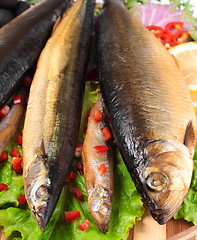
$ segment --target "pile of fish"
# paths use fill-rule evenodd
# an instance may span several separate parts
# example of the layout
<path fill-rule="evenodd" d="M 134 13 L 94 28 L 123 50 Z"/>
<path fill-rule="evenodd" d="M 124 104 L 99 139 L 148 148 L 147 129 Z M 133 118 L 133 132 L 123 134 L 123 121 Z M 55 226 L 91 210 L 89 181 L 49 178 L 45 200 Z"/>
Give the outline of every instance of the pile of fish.
<path fill-rule="evenodd" d="M 97 62 L 101 92 L 91 110 L 82 155 L 88 200 L 90 211 L 97 225 L 102 232 L 107 233 L 112 207 L 113 185 L 113 158 L 110 143 L 101 132 L 109 124 L 119 149 L 138 191 L 147 204 L 154 219 L 161 224 L 166 223 L 176 212 L 186 196 L 191 180 L 193 168 L 193 156 L 196 144 L 196 120 L 188 89 L 173 58 L 166 49 L 140 22 L 135 16 L 128 11 L 121 0 L 105 0 L 99 19 L 96 34 Z M 41 229 L 44 230 L 55 208 L 70 168 L 77 143 L 81 113 L 83 95 L 91 42 L 93 34 L 94 12 L 94 0 L 78 0 L 72 4 L 69 0 L 46 0 L 31 8 L 0 29 L 0 53 L 1 57 L 0 74 L 0 105 L 3 106 L 8 100 L 20 87 L 23 79 L 38 59 L 37 67 L 30 90 L 29 98 L 23 133 L 23 176 L 27 202 Z M 94 116 L 95 110 L 99 110 L 102 114 L 100 121 L 95 121 Z M 107 146 L 101 154 L 94 150 L 96 146 Z M 97 169 L 102 163 L 106 168 L 104 173 L 100 174 Z"/>

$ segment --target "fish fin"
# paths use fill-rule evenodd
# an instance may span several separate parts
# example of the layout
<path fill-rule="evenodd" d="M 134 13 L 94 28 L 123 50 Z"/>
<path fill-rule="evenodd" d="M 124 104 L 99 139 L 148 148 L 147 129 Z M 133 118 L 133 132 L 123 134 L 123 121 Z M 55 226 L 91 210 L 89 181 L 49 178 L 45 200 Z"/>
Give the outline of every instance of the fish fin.
<path fill-rule="evenodd" d="M 62 18 L 60 14 L 56 21 L 53 27 L 51 37 L 59 24 Z"/>
<path fill-rule="evenodd" d="M 196 142 L 196 134 L 194 126 L 192 122 L 193 121 L 189 121 L 189 122 L 186 129 L 184 143 L 185 145 L 188 149 L 191 155 L 193 156 L 194 152 L 195 152 Z"/>

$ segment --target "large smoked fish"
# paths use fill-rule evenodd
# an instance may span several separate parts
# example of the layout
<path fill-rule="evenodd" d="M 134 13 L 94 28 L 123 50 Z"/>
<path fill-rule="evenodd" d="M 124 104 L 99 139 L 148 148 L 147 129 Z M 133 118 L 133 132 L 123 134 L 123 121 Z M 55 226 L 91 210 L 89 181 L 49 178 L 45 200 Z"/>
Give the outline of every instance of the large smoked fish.
<path fill-rule="evenodd" d="M 37 68 L 30 91 L 30 94 L 25 122 L 23 136 L 23 171 L 25 191 L 27 202 L 37 221 L 42 231 L 48 222 L 54 210 L 72 162 L 77 142 L 81 112 L 82 98 L 84 87 L 84 74 L 85 76 L 89 48 L 92 32 L 92 24 L 94 13 L 94 0 L 78 0 L 71 8 L 66 11 L 62 19 L 55 29 L 51 37 L 48 41 L 39 59 Z"/>
<path fill-rule="evenodd" d="M 53 26 L 59 16 L 66 9 L 70 6 L 70 0 L 45 0 L 40 3 L 32 7 L 20 15 L 0 29 L 0 54 L 1 58 L 0 69 L 0 107 L 10 98 L 13 93 L 19 86 L 23 80 L 23 76 L 30 67 L 35 63 L 51 32 Z"/>
<path fill-rule="evenodd" d="M 174 214 L 181 204 L 187 193 L 191 181 L 193 166 L 193 162 L 192 158 L 194 153 L 196 141 L 195 131 L 195 113 L 191 101 L 188 89 L 178 69 L 174 60 L 162 44 L 142 25 L 140 21 L 127 10 L 121 0 L 106 0 L 99 21 L 97 45 L 98 49 L 99 77 L 103 98 L 110 115 L 115 138 L 126 165 L 139 192 L 146 202 L 154 219 L 161 224 L 166 223 Z"/>

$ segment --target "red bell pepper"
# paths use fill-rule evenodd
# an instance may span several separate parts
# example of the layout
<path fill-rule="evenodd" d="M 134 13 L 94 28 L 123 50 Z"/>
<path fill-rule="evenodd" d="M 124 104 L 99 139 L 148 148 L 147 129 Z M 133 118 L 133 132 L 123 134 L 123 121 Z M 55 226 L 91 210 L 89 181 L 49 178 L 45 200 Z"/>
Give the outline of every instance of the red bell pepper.
<path fill-rule="evenodd" d="M 15 104 L 20 104 L 21 102 L 21 98 L 19 94 L 17 95 L 15 95 L 14 98 L 14 104 L 17 105 Z"/>
<path fill-rule="evenodd" d="M 22 135 L 19 135 L 16 139 L 17 145 L 23 146 L 22 145 Z"/>
<path fill-rule="evenodd" d="M 97 154 L 104 153 L 108 150 L 108 147 L 105 145 L 97 145 L 99 146 L 95 146 L 94 148 Z"/>
<path fill-rule="evenodd" d="M 73 188 L 73 192 L 76 196 L 78 199 L 78 200 L 82 201 L 83 199 L 83 197 L 79 189 L 77 188 Z"/>
<path fill-rule="evenodd" d="M 80 212 L 77 210 L 73 210 L 71 211 L 66 212 L 65 210 L 65 217 L 67 222 L 70 222 L 80 217 Z"/>
<path fill-rule="evenodd" d="M 80 224 L 78 228 L 82 231 L 84 231 L 88 226 L 89 228 L 90 222 L 86 219 L 81 225 Z"/>
<path fill-rule="evenodd" d="M 94 111 L 94 120 L 98 122 L 102 120 L 102 114 L 101 110 L 97 109 Z"/>
<path fill-rule="evenodd" d="M 4 106 L 0 108 L 0 117 L 2 117 L 2 118 L 6 116 L 9 112 L 10 111 L 10 107 L 8 105 L 4 105 Z"/>
<path fill-rule="evenodd" d="M 103 173 L 107 172 L 107 166 L 106 168 L 105 164 L 101 164 L 97 169 L 100 175 L 105 174 Z"/>
<path fill-rule="evenodd" d="M 105 141 L 109 141 L 111 138 L 111 134 L 108 128 L 106 126 L 101 132 L 104 137 L 105 135 Z"/>
<path fill-rule="evenodd" d="M 20 155 L 20 153 L 15 147 L 10 154 L 12 158 L 13 157 L 19 157 Z"/>
<path fill-rule="evenodd" d="M 71 181 L 75 179 L 77 174 L 74 172 L 69 172 L 67 177 L 65 183 L 70 183 Z"/>
<path fill-rule="evenodd" d="M 4 190 L 8 187 L 8 185 L 3 183 L 0 183 L 0 192 Z"/>
<path fill-rule="evenodd" d="M 17 173 L 21 173 L 22 169 L 22 158 L 17 157 L 13 157 L 11 161 L 11 162 L 13 166 L 13 170 Z"/>
<path fill-rule="evenodd" d="M 76 164 L 76 166 L 80 173 L 81 172 L 83 171 L 83 164 L 82 166 L 81 162 L 78 161 Z"/>
<path fill-rule="evenodd" d="M 7 152 L 3 152 L 1 155 L 0 160 L 0 162 L 3 162 L 7 160 L 8 158 Z"/>
<path fill-rule="evenodd" d="M 21 205 L 25 205 L 26 204 L 26 200 L 25 195 L 20 194 L 18 200 L 19 204 Z"/>

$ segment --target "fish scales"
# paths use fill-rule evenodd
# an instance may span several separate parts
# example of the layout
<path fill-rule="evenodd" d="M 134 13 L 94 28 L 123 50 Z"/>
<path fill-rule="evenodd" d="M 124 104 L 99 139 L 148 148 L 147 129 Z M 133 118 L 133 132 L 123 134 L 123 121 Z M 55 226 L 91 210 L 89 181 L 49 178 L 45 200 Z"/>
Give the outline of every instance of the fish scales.
<path fill-rule="evenodd" d="M 23 141 L 23 164 L 25 191 L 28 204 L 42 230 L 44 229 L 50 218 L 54 210 L 71 165 L 77 142 L 80 120 L 84 87 L 84 82 L 87 65 L 89 48 L 93 29 L 94 0 L 79 0 L 70 7 L 65 13 L 61 21 L 56 24 L 54 31 L 51 37 L 48 41 L 39 59 L 37 69 L 32 83 L 25 122 Z"/>
<path fill-rule="evenodd" d="M 116 0 L 114 1 L 106 0 L 99 19 L 99 23 L 97 39 L 97 46 L 99 73 L 99 79 L 105 104 L 109 112 L 116 141 L 129 171 L 138 190 L 148 205 L 152 215 L 161 225 L 169 220 L 176 211 L 182 202 L 188 190 L 191 180 L 193 165 L 192 159 L 195 149 L 196 140 L 195 131 L 196 127 L 195 112 L 191 102 L 189 91 L 173 58 L 162 44 L 142 25 L 140 21 L 127 10 L 122 1 Z M 152 185 L 160 183 L 160 188 Z M 174 187 L 179 187 L 181 193 Z M 177 180 L 173 176 L 177 176 Z"/>

